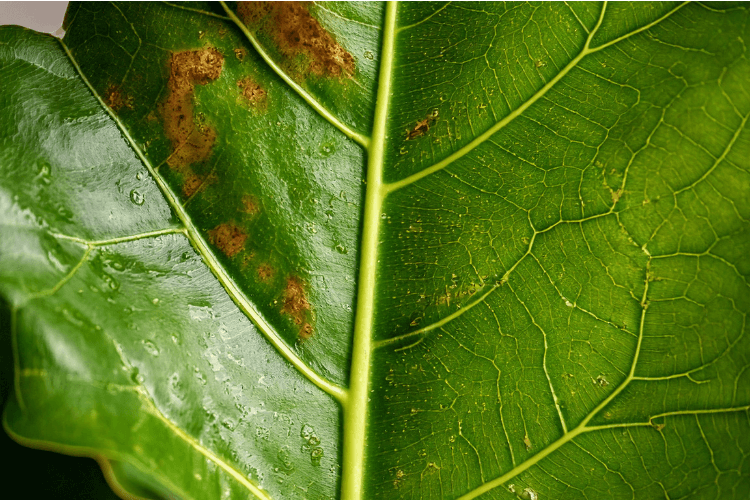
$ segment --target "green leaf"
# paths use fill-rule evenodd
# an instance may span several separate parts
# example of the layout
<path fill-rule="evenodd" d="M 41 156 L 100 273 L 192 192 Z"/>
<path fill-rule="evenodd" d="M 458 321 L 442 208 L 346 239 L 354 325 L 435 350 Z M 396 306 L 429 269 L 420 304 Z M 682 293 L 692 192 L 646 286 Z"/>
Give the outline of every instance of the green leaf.
<path fill-rule="evenodd" d="M 15 27 L 0 28 L 0 294 L 8 301 L 14 389 L 5 406 L 4 427 L 19 443 L 97 458 L 121 493 L 153 498 L 407 498 L 411 499 L 746 498 L 750 495 L 750 325 L 750 64 L 747 47 L 750 13 L 744 4 L 430 3 L 329 3 L 314 4 L 76 3 L 67 12 L 63 42 Z"/>

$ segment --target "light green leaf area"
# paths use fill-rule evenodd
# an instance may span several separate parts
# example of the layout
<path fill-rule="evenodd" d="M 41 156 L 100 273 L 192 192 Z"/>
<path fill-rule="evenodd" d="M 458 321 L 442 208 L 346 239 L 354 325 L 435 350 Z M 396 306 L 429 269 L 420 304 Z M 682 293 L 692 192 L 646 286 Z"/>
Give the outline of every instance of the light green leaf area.
<path fill-rule="evenodd" d="M 13 27 L 0 28 L 0 293 L 8 305 L 15 388 L 5 406 L 4 427 L 20 443 L 97 458 L 119 491 L 147 498 L 232 499 L 669 499 L 750 497 L 750 258 L 750 59 L 750 13 L 744 4 L 599 3 L 326 3 L 309 4 L 73 3 L 66 16 L 64 41 Z"/>

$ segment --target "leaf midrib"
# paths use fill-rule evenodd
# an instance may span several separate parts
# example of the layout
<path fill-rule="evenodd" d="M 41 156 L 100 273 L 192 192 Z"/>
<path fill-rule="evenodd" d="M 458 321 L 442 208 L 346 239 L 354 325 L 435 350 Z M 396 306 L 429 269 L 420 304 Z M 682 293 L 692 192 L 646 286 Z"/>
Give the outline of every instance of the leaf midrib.
<path fill-rule="evenodd" d="M 230 296 L 272 344 L 300 373 L 338 400 L 344 410 L 344 430 L 341 498 L 348 500 L 361 499 L 363 491 L 365 434 L 372 350 L 378 346 L 372 343 L 378 238 L 382 205 L 387 195 L 446 167 L 478 146 L 520 115 L 547 92 L 587 55 L 599 51 L 656 25 L 684 6 L 686 1 L 649 24 L 594 48 L 589 47 L 604 18 L 606 3 L 602 8 L 598 22 L 588 35 L 583 50 L 550 81 L 520 106 L 465 146 L 439 162 L 399 181 L 384 184 L 382 175 L 394 45 L 396 32 L 396 2 L 389 2 L 387 6 L 381 56 L 381 63 L 372 139 L 360 134 L 347 126 L 280 70 L 254 36 L 225 4 L 221 2 L 230 19 L 235 22 L 268 65 L 314 109 L 348 137 L 362 146 L 368 152 L 367 181 L 362 236 L 361 255 L 349 390 L 327 381 L 308 366 L 277 336 L 273 329 L 252 306 L 249 300 L 224 270 L 165 181 L 158 175 L 123 125 L 90 84 L 65 44 L 60 41 L 63 48 L 82 79 L 124 135 L 136 154 L 149 171 L 185 228 L 185 234 Z M 463 496 L 459 500 L 471 499 L 498 486 L 527 469 L 581 433 L 613 427 L 632 425 L 652 425 L 648 423 L 616 424 L 609 426 L 587 427 L 588 423 L 601 409 L 612 401 L 633 379 L 638 356 L 636 352 L 628 377 L 577 426 L 527 460 L 501 476 L 485 483 Z M 453 319 L 452 315 L 429 327 L 436 328 Z M 715 411 L 737 411 L 743 408 L 728 408 Z M 211 459 L 223 463 L 220 458 L 212 454 Z M 496 286 L 483 295 L 483 299 L 495 290 Z M 173 422 L 167 421 L 177 431 L 181 431 Z M 423 329 L 412 334 L 427 332 Z M 643 302 L 648 289 L 647 282 Z M 639 346 L 642 333 L 641 323 Z"/>

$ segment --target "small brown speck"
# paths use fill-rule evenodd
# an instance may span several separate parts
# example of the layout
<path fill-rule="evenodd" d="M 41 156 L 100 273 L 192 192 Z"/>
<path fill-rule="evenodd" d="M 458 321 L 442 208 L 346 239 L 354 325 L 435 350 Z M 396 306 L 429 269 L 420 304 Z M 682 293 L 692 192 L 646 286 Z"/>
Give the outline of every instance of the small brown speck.
<path fill-rule="evenodd" d="M 270 281 L 273 277 L 275 273 L 274 269 L 270 265 L 266 264 L 261 264 L 257 269 L 258 279 L 262 282 L 266 282 Z"/>

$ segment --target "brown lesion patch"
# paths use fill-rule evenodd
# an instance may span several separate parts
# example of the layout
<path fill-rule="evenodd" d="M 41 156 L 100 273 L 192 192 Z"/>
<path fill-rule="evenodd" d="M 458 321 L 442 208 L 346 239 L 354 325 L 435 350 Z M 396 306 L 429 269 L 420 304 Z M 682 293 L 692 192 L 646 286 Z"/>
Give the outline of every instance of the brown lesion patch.
<path fill-rule="evenodd" d="M 112 84 L 106 90 L 104 94 L 105 100 L 109 108 L 116 112 L 125 107 L 133 110 L 133 101 L 132 97 L 125 95 L 119 86 Z"/>
<path fill-rule="evenodd" d="M 233 51 L 237 60 L 241 62 L 243 61 L 247 54 L 247 50 L 245 48 L 241 47 L 239 48 L 235 48 Z"/>
<path fill-rule="evenodd" d="M 237 80 L 237 85 L 241 90 L 241 94 L 249 103 L 254 104 L 259 103 L 264 101 L 266 97 L 266 92 L 252 77 L 248 76 L 243 79 L 238 81 Z"/>
<path fill-rule="evenodd" d="M 260 208 L 259 204 L 257 200 L 254 196 L 250 195 L 244 195 L 242 198 L 243 212 L 249 215 L 255 215 L 260 212 Z"/>
<path fill-rule="evenodd" d="M 196 162 L 204 161 L 210 157 L 216 138 L 216 131 L 207 125 L 196 126 L 194 114 L 194 93 L 196 84 L 205 84 L 218 78 L 223 70 L 224 56 L 214 48 L 209 47 L 204 49 L 172 53 L 170 60 L 170 74 L 168 84 L 168 96 L 162 107 L 162 113 L 166 135 L 171 142 L 173 151 L 167 160 L 167 164 L 174 169 L 180 170 Z"/>
<path fill-rule="evenodd" d="M 302 341 L 309 339 L 313 334 L 314 333 L 312 325 L 309 323 L 304 323 L 298 334 L 298 338 L 301 342 Z"/>
<path fill-rule="evenodd" d="M 208 232 L 210 243 L 215 245 L 228 257 L 233 257 L 243 250 L 248 235 L 232 222 L 218 225 L 213 229 Z"/>
<path fill-rule="evenodd" d="M 438 110 L 435 110 L 425 118 L 417 122 L 415 126 L 411 130 L 407 129 L 406 134 L 406 140 L 411 140 L 424 135 L 430 130 L 432 123 L 438 119 Z"/>
<path fill-rule="evenodd" d="M 268 264 L 261 264 L 257 269 L 258 278 L 261 282 L 266 283 L 272 280 L 275 274 L 275 269 Z"/>
<path fill-rule="evenodd" d="M 299 278 L 291 276 L 287 278 L 286 285 L 284 291 L 284 303 L 281 310 L 282 314 L 290 316 L 294 323 L 300 326 L 300 330 L 297 337 L 302 341 L 312 336 L 313 332 L 311 317 L 311 306 L 308 300 L 304 285 Z"/>
<path fill-rule="evenodd" d="M 310 2 L 238 2 L 237 12 L 244 23 L 252 29 L 265 22 L 281 53 L 290 58 L 305 56 L 309 61 L 308 72 L 318 76 L 351 78 L 355 72 L 355 61 L 353 56 L 340 45 L 330 33 L 325 30 L 309 11 Z"/>
<path fill-rule="evenodd" d="M 213 171 L 204 177 L 200 177 L 189 171 L 188 171 L 183 183 L 183 193 L 186 198 L 190 198 L 210 185 L 218 181 L 217 175 Z"/>
<path fill-rule="evenodd" d="M 182 188 L 184 196 L 188 198 L 192 196 L 201 189 L 204 180 L 193 173 L 191 171 L 184 180 Z"/>

